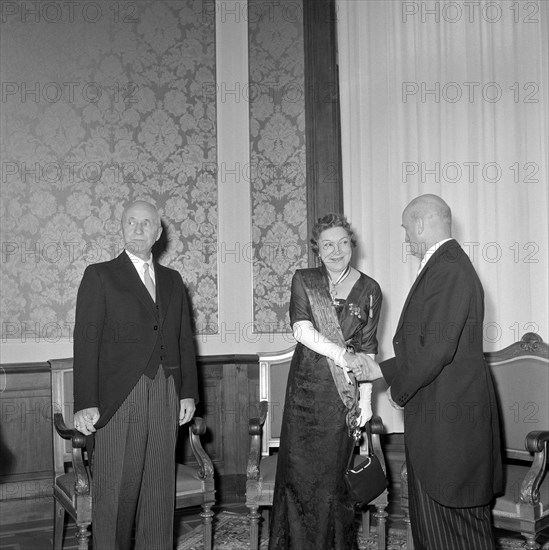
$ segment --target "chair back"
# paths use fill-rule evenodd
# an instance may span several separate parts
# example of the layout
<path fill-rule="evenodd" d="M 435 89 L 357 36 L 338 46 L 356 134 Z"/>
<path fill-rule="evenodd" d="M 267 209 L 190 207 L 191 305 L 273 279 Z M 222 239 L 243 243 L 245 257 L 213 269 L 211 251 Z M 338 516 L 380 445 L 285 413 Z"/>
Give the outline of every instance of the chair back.
<path fill-rule="evenodd" d="M 74 419 L 73 376 L 73 358 L 67 358 L 65 359 L 59 359 L 49 360 L 51 372 L 52 400 L 52 419 L 55 413 L 61 413 L 67 426 L 72 428 Z M 57 433 L 54 425 L 52 421 L 54 468 L 56 477 L 66 472 L 65 464 L 72 462 L 72 449 L 71 440 L 62 439 Z"/>
<path fill-rule="evenodd" d="M 528 333 L 521 340 L 499 351 L 486 353 L 486 358 L 490 366 L 495 385 L 498 400 L 504 449 L 507 457 L 522 460 L 532 460 L 532 454 L 525 449 L 525 437 L 528 432 L 540 430 L 549 430 L 549 348 L 537 334 Z"/>
<path fill-rule="evenodd" d="M 264 352 L 258 354 L 259 364 L 259 400 L 268 402 L 268 412 L 263 429 L 262 446 L 261 451 L 264 456 L 269 455 L 269 449 L 279 447 L 282 424 L 282 420 L 288 375 L 295 347 L 295 345 L 281 352 Z"/>

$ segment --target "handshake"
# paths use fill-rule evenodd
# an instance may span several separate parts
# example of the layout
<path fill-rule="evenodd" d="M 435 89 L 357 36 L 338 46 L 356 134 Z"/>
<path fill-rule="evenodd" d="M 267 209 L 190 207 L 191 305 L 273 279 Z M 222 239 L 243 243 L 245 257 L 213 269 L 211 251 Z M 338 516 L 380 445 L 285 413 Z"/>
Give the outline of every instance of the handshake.
<path fill-rule="evenodd" d="M 365 353 L 361 352 L 353 354 L 347 352 L 343 355 L 347 365 L 344 369 L 347 372 L 352 372 L 357 381 L 372 381 L 380 378 L 383 376 L 378 363 L 368 355 Z"/>

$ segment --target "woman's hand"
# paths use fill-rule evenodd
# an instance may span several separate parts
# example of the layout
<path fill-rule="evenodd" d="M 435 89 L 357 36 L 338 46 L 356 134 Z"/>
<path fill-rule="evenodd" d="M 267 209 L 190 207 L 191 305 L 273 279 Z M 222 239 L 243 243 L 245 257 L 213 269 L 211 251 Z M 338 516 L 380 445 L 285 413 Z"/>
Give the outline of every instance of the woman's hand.
<path fill-rule="evenodd" d="M 346 351 L 345 351 L 343 355 L 343 360 L 345 361 L 346 365 L 347 366 L 341 366 L 342 370 L 343 370 L 346 380 L 349 384 L 352 384 L 353 382 L 350 377 L 349 374 L 351 371 L 351 365 L 355 359 L 355 355 Z"/>
<path fill-rule="evenodd" d="M 362 352 L 359 352 L 354 355 L 355 360 L 351 362 L 348 366 L 358 381 L 372 381 L 382 377 L 382 373 L 378 363 L 368 355 Z"/>

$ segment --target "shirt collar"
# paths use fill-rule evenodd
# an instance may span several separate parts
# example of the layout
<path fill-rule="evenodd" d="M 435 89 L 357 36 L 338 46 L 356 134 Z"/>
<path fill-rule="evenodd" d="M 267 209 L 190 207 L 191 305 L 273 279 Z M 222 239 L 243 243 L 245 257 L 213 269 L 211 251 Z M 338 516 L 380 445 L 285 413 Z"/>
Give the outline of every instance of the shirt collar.
<path fill-rule="evenodd" d="M 143 271 L 143 267 L 145 263 L 149 263 L 149 270 L 154 273 L 154 269 L 152 255 L 147 262 L 133 254 L 126 249 L 124 250 L 128 256 L 133 264 L 135 268 L 140 275 Z"/>
<path fill-rule="evenodd" d="M 420 263 L 420 265 L 418 271 L 418 276 L 428 261 L 438 248 L 448 241 L 452 240 L 452 237 L 448 238 L 440 241 L 436 243 L 427 250 L 423 258 Z"/>

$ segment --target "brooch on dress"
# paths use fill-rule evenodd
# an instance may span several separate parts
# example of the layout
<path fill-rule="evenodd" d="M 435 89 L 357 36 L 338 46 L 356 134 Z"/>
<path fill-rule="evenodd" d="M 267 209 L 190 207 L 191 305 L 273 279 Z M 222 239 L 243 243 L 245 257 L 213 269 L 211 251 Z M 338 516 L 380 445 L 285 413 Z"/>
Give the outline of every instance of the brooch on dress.
<path fill-rule="evenodd" d="M 369 309 L 368 314 L 358 305 L 353 303 L 349 303 L 348 306 L 350 314 L 355 316 L 359 319 L 365 321 L 366 317 L 373 318 L 373 297 L 371 294 L 369 297 Z"/>

